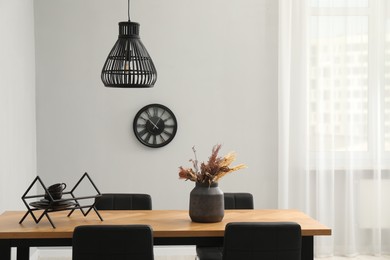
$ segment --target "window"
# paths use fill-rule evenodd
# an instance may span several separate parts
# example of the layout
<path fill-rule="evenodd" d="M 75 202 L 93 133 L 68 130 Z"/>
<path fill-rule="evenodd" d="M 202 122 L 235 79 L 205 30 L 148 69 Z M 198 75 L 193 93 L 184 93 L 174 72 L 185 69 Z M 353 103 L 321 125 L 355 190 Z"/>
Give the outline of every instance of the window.
<path fill-rule="evenodd" d="M 350 152 L 364 154 L 368 158 L 371 151 L 378 148 L 390 152 L 390 26 L 385 27 L 382 18 L 376 15 L 382 11 L 378 0 L 310 0 L 310 16 L 308 32 L 308 40 L 310 47 L 308 52 L 309 60 L 308 124 L 311 151 Z M 385 36 L 382 35 L 386 27 L 387 29 Z M 390 25 L 390 21 L 386 21 L 386 25 Z"/>

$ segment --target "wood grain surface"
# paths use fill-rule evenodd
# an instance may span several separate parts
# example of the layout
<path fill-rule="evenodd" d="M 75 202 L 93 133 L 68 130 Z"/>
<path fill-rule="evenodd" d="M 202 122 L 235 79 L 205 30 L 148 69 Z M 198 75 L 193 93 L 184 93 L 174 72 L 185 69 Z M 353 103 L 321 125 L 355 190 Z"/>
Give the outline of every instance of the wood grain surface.
<path fill-rule="evenodd" d="M 96 213 L 92 211 L 88 216 L 84 217 L 79 211 L 75 211 L 71 217 L 67 217 L 68 211 L 53 212 L 49 215 L 56 226 L 55 230 L 45 217 L 37 225 L 33 220 L 31 216 L 27 216 L 23 223 L 19 225 L 19 221 L 25 213 L 24 211 L 7 211 L 0 215 L 0 239 L 25 238 L 71 238 L 75 227 L 81 225 L 112 225 L 145 224 L 150 225 L 153 229 L 154 237 L 220 237 L 224 235 L 224 230 L 227 223 L 232 222 L 277 222 L 290 221 L 300 223 L 303 236 L 331 235 L 331 229 L 312 218 L 301 212 L 296 210 L 225 210 L 225 215 L 222 222 L 214 223 L 196 223 L 191 221 L 187 210 L 122 210 L 108 211 L 100 210 L 99 212 L 105 221 L 100 221 Z"/>

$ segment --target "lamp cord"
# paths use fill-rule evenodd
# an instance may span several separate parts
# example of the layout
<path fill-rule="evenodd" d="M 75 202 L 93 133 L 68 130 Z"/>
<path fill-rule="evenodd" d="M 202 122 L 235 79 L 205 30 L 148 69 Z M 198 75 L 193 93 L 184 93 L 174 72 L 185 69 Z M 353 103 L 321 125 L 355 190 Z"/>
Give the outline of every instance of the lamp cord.
<path fill-rule="evenodd" d="M 128 20 L 130 23 L 130 0 L 128 0 Z"/>

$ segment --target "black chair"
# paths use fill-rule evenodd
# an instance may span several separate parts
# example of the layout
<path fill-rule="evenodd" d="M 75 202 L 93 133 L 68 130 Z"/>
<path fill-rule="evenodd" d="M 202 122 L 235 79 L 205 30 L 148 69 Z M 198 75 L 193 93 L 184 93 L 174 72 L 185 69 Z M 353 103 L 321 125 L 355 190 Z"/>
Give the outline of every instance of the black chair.
<path fill-rule="evenodd" d="M 254 205 L 253 198 L 252 194 L 248 193 L 224 193 L 224 203 L 225 209 L 254 209 Z"/>
<path fill-rule="evenodd" d="M 256 260 L 260 259 L 297 260 L 301 260 L 301 228 L 299 224 L 291 222 L 263 222 L 251 223 L 248 222 L 244 223 L 227 223 L 225 230 L 224 243 L 222 260 Z"/>
<path fill-rule="evenodd" d="M 99 198 L 97 198 L 97 202 L 95 205 L 98 210 L 152 210 L 152 200 L 150 195 L 146 194 L 119 193 L 105 193 Z"/>
<path fill-rule="evenodd" d="M 76 227 L 73 234 L 72 247 L 72 260 L 123 260 L 127 259 L 136 260 L 154 260 L 153 247 L 153 237 L 151 227 L 144 225 L 90 225 L 86 226 L 80 226 Z"/>
<path fill-rule="evenodd" d="M 225 209 L 254 209 L 253 195 L 249 193 L 224 193 L 224 203 Z M 196 249 L 197 259 L 202 260 L 218 260 L 222 259 L 222 247 L 213 247 L 201 246 L 197 246 Z"/>

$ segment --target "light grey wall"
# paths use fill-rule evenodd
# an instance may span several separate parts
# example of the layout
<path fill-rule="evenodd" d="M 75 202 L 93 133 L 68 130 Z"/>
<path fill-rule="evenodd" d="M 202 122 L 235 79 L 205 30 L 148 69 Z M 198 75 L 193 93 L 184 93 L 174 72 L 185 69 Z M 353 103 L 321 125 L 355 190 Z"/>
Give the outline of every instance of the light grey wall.
<path fill-rule="evenodd" d="M 153 89 L 117 89 L 105 88 L 100 79 L 101 68 L 118 35 L 118 22 L 127 20 L 127 0 L 35 0 L 37 75 L 37 136 L 38 172 L 48 184 L 62 181 L 72 186 L 84 171 L 88 171 L 102 192 L 144 192 L 152 195 L 154 209 L 187 209 L 189 192 L 195 184 L 178 180 L 178 166 L 190 166 L 189 158 L 193 158 L 191 147 L 196 145 L 199 161 L 207 160 L 214 144 L 223 143 L 221 155 L 233 150 L 238 154 L 237 163 L 246 163 L 248 168 L 231 174 L 220 181 L 222 191 L 246 191 L 254 193 L 256 208 L 275 208 L 277 204 L 277 0 L 167 0 L 163 1 L 143 0 L 132 0 L 131 19 L 141 24 L 141 38 L 153 59 L 158 71 L 158 81 Z M 132 119 L 142 106 L 155 102 L 168 106 L 177 116 L 179 127 L 176 137 L 168 146 L 153 150 L 139 143 L 132 132 Z"/>
<path fill-rule="evenodd" d="M 0 30 L 1 34 L 0 47 L 0 165 L 0 213 L 6 210 L 21 209 L 25 208 L 22 202 L 21 197 L 29 185 L 36 175 L 36 136 L 35 113 L 35 66 L 33 2 L 22 0 L 0 0 Z"/>

